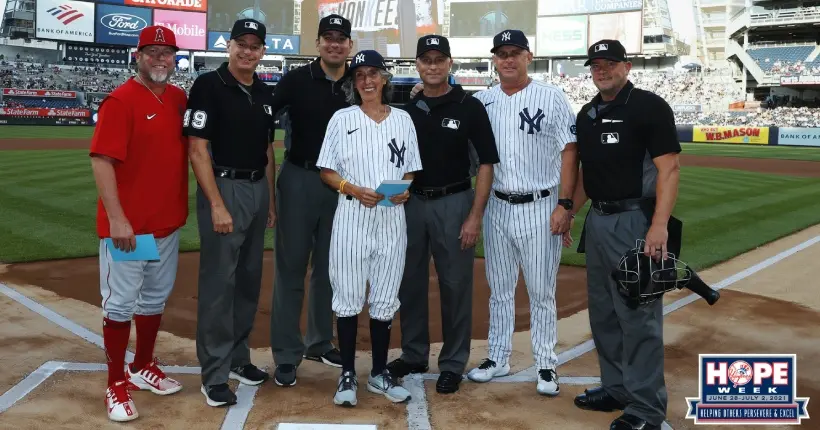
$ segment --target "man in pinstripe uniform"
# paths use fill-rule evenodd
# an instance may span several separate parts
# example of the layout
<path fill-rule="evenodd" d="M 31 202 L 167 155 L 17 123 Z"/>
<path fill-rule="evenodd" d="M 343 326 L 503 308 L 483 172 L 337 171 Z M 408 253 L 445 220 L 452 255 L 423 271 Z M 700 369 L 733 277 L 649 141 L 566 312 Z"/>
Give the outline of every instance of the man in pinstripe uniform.
<path fill-rule="evenodd" d="M 494 169 L 493 191 L 488 202 L 483 224 L 487 277 L 491 291 L 490 302 L 489 357 L 467 375 L 474 382 L 486 382 L 509 373 L 515 315 L 515 291 L 520 266 L 522 267 L 530 303 L 532 348 L 538 375 L 537 392 L 544 395 L 556 395 L 560 392 L 556 373 L 557 359 L 554 349 L 557 342 L 556 326 L 557 314 L 555 300 L 556 280 L 561 254 L 562 234 L 569 229 L 571 204 L 577 168 L 577 152 L 575 142 L 575 117 L 568 99 L 561 89 L 546 83 L 533 81 L 526 70 L 532 59 L 527 38 L 520 30 L 505 30 L 493 37 L 493 61 L 500 78 L 500 84 L 475 94 L 487 110 L 495 136 L 500 162 Z"/>

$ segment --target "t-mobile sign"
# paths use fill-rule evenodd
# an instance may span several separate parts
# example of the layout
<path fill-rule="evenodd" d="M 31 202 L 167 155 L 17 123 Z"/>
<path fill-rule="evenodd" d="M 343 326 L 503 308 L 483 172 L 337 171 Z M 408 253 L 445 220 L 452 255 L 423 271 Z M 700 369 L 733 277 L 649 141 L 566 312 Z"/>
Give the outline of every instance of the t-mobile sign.
<path fill-rule="evenodd" d="M 206 50 L 207 35 L 206 28 L 206 13 L 200 13 L 186 12 L 154 9 L 154 24 L 163 26 L 169 28 L 175 33 L 178 46 L 182 49 L 191 50 Z"/>

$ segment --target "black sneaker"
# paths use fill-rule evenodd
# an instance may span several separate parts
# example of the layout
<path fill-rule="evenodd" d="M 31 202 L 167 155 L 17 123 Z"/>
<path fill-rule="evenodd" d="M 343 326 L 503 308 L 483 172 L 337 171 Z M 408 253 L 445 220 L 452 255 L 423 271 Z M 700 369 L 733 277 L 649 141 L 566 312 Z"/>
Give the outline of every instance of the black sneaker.
<path fill-rule="evenodd" d="M 463 376 L 454 372 L 448 371 L 443 371 L 440 375 L 437 381 L 436 388 L 437 393 L 445 394 L 454 393 L 458 391 L 459 385 L 463 378 Z"/>
<path fill-rule="evenodd" d="M 206 401 L 209 406 L 215 407 L 235 405 L 237 401 L 237 397 L 230 389 L 227 383 L 222 384 L 207 386 L 202 385 L 201 390 L 202 394 L 206 396 Z"/>
<path fill-rule="evenodd" d="M 402 378 L 412 373 L 424 373 L 429 370 L 429 366 L 425 364 L 413 364 L 405 361 L 401 358 L 397 358 L 397 359 L 389 363 L 388 363 L 387 367 L 391 374 L 398 378 Z"/>
<path fill-rule="evenodd" d="M 333 367 L 342 368 L 342 361 L 340 351 L 336 348 L 334 348 L 322 355 L 304 355 L 303 357 L 308 360 L 316 361 Z"/>
<path fill-rule="evenodd" d="M 248 364 L 244 366 L 231 369 L 229 374 L 229 378 L 236 380 L 246 385 L 258 385 L 268 380 L 270 376 L 269 374 L 259 369 L 254 364 Z"/>
<path fill-rule="evenodd" d="M 283 364 L 277 366 L 274 373 L 274 380 L 277 385 L 287 387 L 296 385 L 296 366 L 288 364 Z"/>

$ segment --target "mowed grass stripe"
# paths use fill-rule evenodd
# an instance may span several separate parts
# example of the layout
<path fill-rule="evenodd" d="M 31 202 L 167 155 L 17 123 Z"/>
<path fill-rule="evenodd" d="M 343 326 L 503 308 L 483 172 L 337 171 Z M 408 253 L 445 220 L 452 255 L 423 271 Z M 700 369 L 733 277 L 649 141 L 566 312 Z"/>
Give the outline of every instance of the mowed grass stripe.
<path fill-rule="evenodd" d="M 820 147 L 793 147 L 773 145 L 718 144 L 704 143 L 682 143 L 683 154 L 706 156 L 740 157 L 745 158 L 757 158 L 791 160 L 814 161 L 820 161 Z"/>
<path fill-rule="evenodd" d="M 0 139 L 21 139 L 32 138 L 43 139 L 47 138 L 58 139 L 91 139 L 94 132 L 94 126 L 32 126 L 4 125 L 0 130 Z M 275 140 L 284 140 L 284 134 L 283 130 L 275 130 Z"/>

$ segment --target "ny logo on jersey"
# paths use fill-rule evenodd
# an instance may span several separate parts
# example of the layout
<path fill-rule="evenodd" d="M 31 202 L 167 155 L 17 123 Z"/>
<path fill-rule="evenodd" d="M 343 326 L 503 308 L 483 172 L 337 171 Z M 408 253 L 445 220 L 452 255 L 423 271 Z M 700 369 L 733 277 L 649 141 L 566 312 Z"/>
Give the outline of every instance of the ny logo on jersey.
<path fill-rule="evenodd" d="M 545 116 L 542 110 L 540 107 L 533 118 L 528 111 L 528 108 L 524 108 L 519 114 L 520 120 L 520 125 L 519 129 L 523 131 L 526 123 L 528 126 L 527 134 L 532 134 L 536 131 L 541 132 L 541 127 L 540 125 Z"/>
<path fill-rule="evenodd" d="M 391 151 L 390 162 L 395 163 L 397 168 L 400 168 L 404 163 L 404 159 L 406 148 L 404 142 L 402 142 L 402 146 L 400 149 L 397 145 L 395 138 L 394 137 L 388 145 Z"/>

